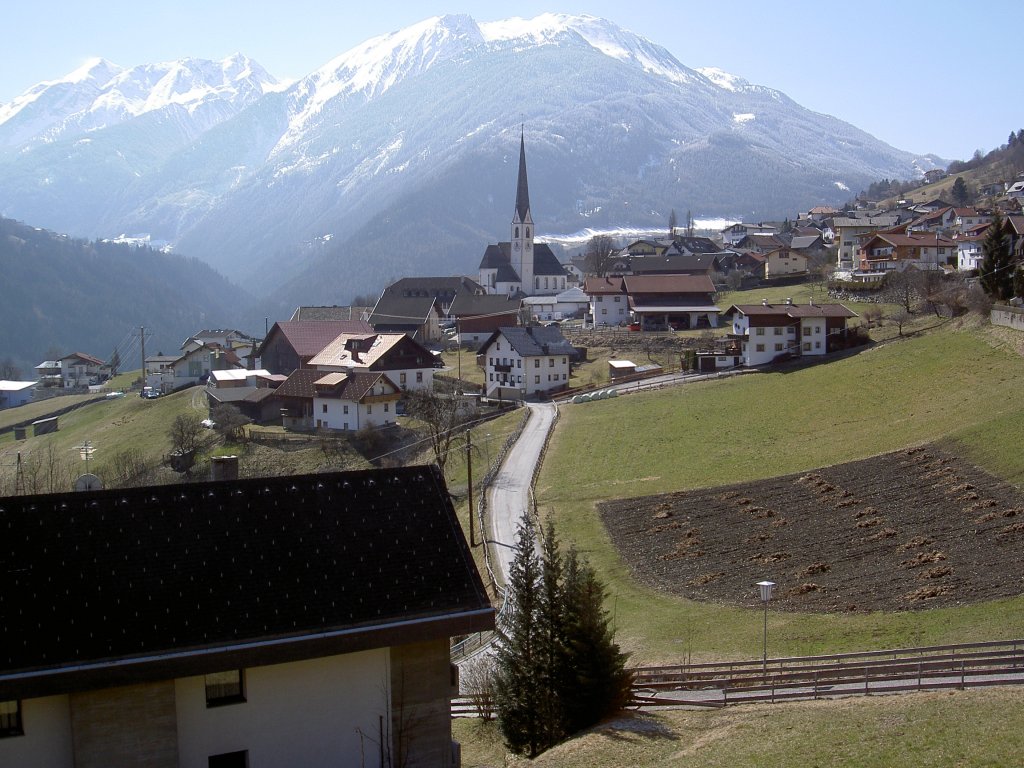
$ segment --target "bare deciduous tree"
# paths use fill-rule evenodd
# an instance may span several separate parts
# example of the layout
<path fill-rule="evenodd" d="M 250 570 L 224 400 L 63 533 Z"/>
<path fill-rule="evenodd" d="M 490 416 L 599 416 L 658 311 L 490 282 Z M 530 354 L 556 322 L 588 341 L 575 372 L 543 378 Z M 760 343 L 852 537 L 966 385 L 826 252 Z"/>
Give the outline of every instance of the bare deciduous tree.
<path fill-rule="evenodd" d="M 456 434 L 456 429 L 461 422 L 457 398 L 441 395 L 435 392 L 426 390 L 414 390 L 406 393 L 406 408 L 409 415 L 420 421 L 426 426 L 436 462 L 443 472 L 447 461 L 451 444 Z"/>
<path fill-rule="evenodd" d="M 589 274 L 599 277 L 605 276 L 612 267 L 617 253 L 615 244 L 611 237 L 604 235 L 599 235 L 591 238 L 588 244 L 585 257 L 587 270 Z"/>

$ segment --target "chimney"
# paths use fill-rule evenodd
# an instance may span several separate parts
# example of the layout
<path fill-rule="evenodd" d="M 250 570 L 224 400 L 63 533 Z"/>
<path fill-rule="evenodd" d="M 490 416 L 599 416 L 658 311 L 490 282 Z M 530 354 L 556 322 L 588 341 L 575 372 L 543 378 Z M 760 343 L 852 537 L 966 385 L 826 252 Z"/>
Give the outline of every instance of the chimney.
<path fill-rule="evenodd" d="M 211 457 L 211 480 L 215 481 L 224 480 L 238 480 L 238 456 L 234 455 L 218 456 Z"/>

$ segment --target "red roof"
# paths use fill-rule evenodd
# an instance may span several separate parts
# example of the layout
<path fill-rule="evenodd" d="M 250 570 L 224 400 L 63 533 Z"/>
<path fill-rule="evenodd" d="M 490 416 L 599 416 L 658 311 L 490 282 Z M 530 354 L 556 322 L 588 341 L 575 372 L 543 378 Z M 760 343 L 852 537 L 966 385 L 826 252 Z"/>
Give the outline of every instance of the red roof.
<path fill-rule="evenodd" d="M 707 274 L 691 275 L 636 275 L 626 276 L 622 278 L 628 294 L 649 294 L 714 293 L 715 289 L 713 282 Z"/>
<path fill-rule="evenodd" d="M 326 346 L 343 333 L 360 334 L 373 334 L 373 327 L 361 320 L 339 320 L 335 321 L 285 321 L 277 322 L 268 335 L 268 339 L 277 331 L 282 334 L 300 358 L 307 358 L 319 354 Z"/>

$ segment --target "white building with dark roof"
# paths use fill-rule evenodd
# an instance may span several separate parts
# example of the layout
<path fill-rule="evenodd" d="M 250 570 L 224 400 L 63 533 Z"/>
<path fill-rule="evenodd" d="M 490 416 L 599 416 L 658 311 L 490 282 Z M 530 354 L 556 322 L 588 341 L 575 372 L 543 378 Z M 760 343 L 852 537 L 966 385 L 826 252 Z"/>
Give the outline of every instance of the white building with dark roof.
<path fill-rule="evenodd" d="M 0 502 L 0 555 L 8 587 L 0 601 L 0 765 L 42 768 L 149 766 L 164 768 L 361 768 L 368 765 L 456 766 L 458 747 L 452 741 L 450 700 L 458 691 L 449 651 L 452 637 L 493 628 L 494 613 L 464 538 L 441 473 L 435 466 L 415 467 L 2 498 Z"/>
<path fill-rule="evenodd" d="M 558 294 L 567 288 L 567 275 L 561 263 L 547 244 L 535 242 L 535 228 L 530 208 L 524 137 L 521 136 L 520 155 L 515 209 L 511 227 L 511 241 L 488 245 L 479 267 L 479 281 L 488 294 L 521 295 L 529 296 Z"/>
<path fill-rule="evenodd" d="M 484 368 L 485 392 L 488 397 L 500 399 L 523 399 L 543 394 L 548 394 L 568 388 L 571 361 L 576 351 L 558 327 L 527 326 L 502 328 L 494 332 L 481 347 L 477 354 Z"/>

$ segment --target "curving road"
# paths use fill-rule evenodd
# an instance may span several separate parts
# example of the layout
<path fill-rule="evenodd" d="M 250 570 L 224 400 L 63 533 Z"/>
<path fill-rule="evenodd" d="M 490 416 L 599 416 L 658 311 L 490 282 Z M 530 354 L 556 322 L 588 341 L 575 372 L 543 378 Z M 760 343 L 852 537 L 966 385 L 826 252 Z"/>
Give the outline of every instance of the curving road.
<path fill-rule="evenodd" d="M 517 527 L 524 514 L 529 510 L 531 485 L 535 469 L 538 465 L 545 441 L 554 421 L 557 406 L 550 403 L 525 403 L 530 410 L 530 416 L 519 438 L 508 453 L 497 475 L 487 491 L 488 497 L 487 543 L 490 548 L 496 578 L 503 586 L 506 581 L 514 555 Z"/>

